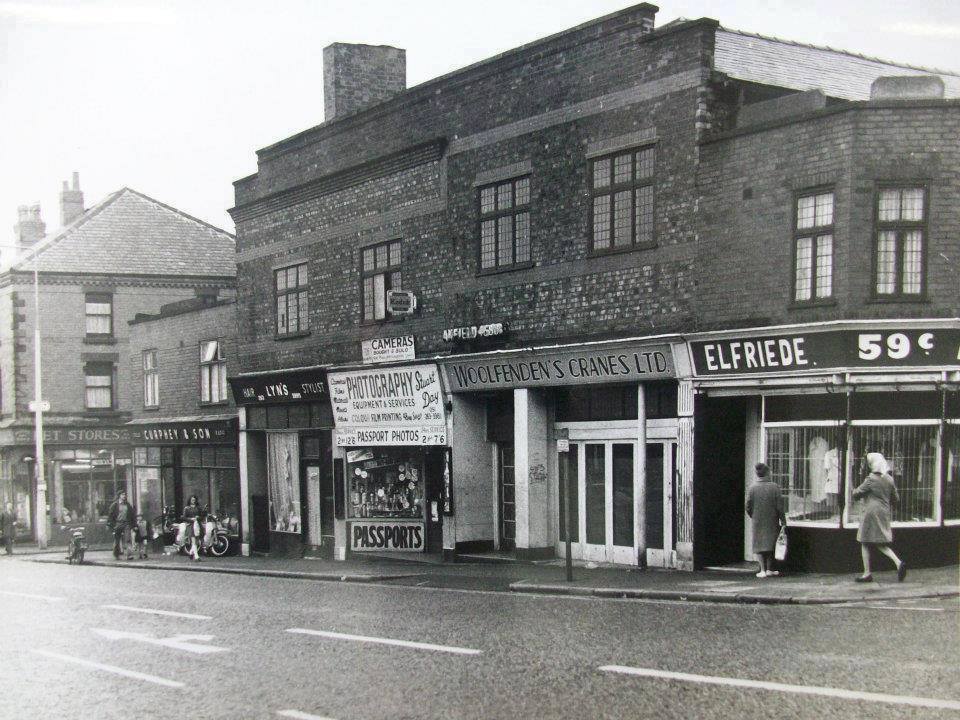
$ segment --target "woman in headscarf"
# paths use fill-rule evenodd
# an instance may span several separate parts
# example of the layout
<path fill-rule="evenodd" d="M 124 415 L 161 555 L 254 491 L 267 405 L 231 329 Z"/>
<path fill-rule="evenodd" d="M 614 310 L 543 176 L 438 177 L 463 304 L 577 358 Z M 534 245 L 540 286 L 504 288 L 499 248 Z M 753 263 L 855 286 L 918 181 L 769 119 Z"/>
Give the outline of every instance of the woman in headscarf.
<path fill-rule="evenodd" d="M 872 582 L 871 565 L 871 546 L 889 558 L 896 564 L 898 582 L 902 582 L 906 575 L 906 565 L 894 552 L 890 546 L 892 542 L 891 517 L 891 502 L 899 504 L 899 496 L 885 458 L 881 453 L 868 453 L 866 458 L 870 473 L 862 483 L 852 493 L 854 499 L 863 499 L 864 507 L 856 540 L 861 544 L 861 552 L 864 571 L 862 576 L 855 578 L 857 582 Z"/>

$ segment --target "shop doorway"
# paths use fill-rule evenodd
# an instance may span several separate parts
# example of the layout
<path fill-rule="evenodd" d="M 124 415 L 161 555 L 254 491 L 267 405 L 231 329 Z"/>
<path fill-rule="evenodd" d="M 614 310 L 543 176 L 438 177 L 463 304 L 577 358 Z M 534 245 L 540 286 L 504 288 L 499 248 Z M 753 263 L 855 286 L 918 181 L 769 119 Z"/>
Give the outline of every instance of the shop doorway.
<path fill-rule="evenodd" d="M 561 472 L 565 473 L 571 490 L 571 552 L 574 559 L 623 564 L 636 564 L 637 556 L 635 537 L 635 485 L 637 474 L 637 443 L 628 441 L 570 442 L 568 452 L 559 454 Z M 565 540 L 564 497 L 561 489 L 560 542 L 557 552 L 563 553 L 562 544 Z"/>
<path fill-rule="evenodd" d="M 674 529 L 673 498 L 675 497 L 677 476 L 676 465 L 677 442 L 651 442 L 646 444 L 644 515 L 646 525 L 644 529 L 647 565 L 651 567 L 673 567 L 675 534 Z"/>
<path fill-rule="evenodd" d="M 515 549 L 516 535 L 515 474 L 514 447 L 512 443 L 497 443 L 498 505 L 498 536 L 500 550 L 511 551 Z"/>

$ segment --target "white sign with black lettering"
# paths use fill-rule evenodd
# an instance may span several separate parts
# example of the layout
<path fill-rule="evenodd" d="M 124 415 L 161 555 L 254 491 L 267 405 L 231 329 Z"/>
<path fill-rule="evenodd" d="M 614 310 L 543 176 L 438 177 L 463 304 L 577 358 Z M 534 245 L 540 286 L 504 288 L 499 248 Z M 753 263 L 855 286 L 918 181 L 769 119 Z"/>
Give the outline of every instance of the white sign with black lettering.
<path fill-rule="evenodd" d="M 375 338 L 361 341 L 362 363 L 370 363 L 403 360 L 415 360 L 415 341 L 413 335 L 393 337 Z"/>

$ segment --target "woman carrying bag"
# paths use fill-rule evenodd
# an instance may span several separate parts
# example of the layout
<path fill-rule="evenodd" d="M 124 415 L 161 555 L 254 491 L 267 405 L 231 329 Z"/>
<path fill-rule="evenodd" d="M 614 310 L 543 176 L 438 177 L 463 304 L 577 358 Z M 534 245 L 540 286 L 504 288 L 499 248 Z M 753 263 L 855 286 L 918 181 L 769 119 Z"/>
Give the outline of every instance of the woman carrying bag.
<path fill-rule="evenodd" d="M 763 463 L 756 463 L 755 470 L 758 480 L 749 489 L 746 506 L 746 511 L 752 522 L 752 550 L 758 556 L 759 571 L 755 576 L 762 578 L 779 575 L 778 571 L 772 569 L 773 557 L 781 527 L 786 527 L 783 501 L 779 485 L 771 479 L 769 467 Z"/>

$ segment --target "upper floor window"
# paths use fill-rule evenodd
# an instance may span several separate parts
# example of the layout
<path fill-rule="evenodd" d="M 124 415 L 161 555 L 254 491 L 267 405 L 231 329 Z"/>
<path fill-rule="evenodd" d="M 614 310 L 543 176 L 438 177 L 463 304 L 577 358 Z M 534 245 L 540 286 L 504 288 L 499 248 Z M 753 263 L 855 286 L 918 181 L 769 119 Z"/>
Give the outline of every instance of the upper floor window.
<path fill-rule="evenodd" d="M 365 322 L 386 319 L 386 293 L 390 290 L 401 290 L 401 241 L 395 240 L 362 249 L 362 270 L 363 302 L 362 315 Z"/>
<path fill-rule="evenodd" d="M 531 259 L 530 234 L 530 177 L 525 177 L 489 185 L 479 188 L 480 232 L 480 270 L 491 270 L 529 263 Z"/>
<path fill-rule="evenodd" d="M 809 303 L 832 298 L 833 257 L 834 193 L 830 191 L 801 195 L 796 201 L 794 244 L 794 302 L 799 303 Z"/>
<path fill-rule="evenodd" d="M 594 159 L 592 163 L 591 182 L 593 200 L 592 213 L 592 251 L 598 252 L 654 245 L 654 182 L 655 150 L 652 146 L 618 153 Z"/>
<path fill-rule="evenodd" d="M 924 275 L 926 226 L 926 190 L 922 187 L 880 188 L 877 197 L 875 263 L 875 296 L 898 298 L 922 296 L 925 290 L 925 279 Z"/>
<path fill-rule="evenodd" d="M 276 326 L 276 335 L 281 336 L 303 333 L 309 329 L 308 305 L 308 282 L 307 263 L 275 270 Z"/>
<path fill-rule="evenodd" d="M 227 373 L 222 344 L 218 339 L 200 342 L 200 399 L 202 403 L 221 403 L 227 401 Z"/>
<path fill-rule="evenodd" d="M 112 295 L 108 293 L 85 293 L 85 335 L 90 336 L 112 336 L 113 332 L 112 311 Z"/>
<path fill-rule="evenodd" d="M 143 376 L 143 401 L 144 407 L 159 407 L 159 374 L 157 362 L 157 350 L 144 350 L 142 354 Z"/>
<path fill-rule="evenodd" d="M 112 362 L 87 362 L 84 367 L 85 383 L 85 409 L 96 410 L 112 409 L 114 405 L 114 367 Z"/>

